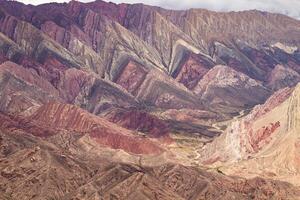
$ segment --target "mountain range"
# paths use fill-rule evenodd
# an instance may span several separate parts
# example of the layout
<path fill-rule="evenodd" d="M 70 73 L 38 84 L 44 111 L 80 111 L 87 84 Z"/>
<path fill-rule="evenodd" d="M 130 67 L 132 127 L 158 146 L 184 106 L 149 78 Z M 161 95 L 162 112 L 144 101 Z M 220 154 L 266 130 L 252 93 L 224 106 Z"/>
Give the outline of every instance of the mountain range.
<path fill-rule="evenodd" d="M 280 14 L 274 14 L 255 10 L 236 12 L 217 12 L 201 9 L 178 11 L 140 4 L 115 4 L 98 0 L 88 3 L 73 1 L 66 3 L 52 3 L 35 6 L 27 5 L 14 1 L 0 0 L 0 199 L 86 200 L 103 199 L 160 199 L 164 200 L 187 199 L 300 199 L 300 191 L 300 102 L 300 21 Z"/>

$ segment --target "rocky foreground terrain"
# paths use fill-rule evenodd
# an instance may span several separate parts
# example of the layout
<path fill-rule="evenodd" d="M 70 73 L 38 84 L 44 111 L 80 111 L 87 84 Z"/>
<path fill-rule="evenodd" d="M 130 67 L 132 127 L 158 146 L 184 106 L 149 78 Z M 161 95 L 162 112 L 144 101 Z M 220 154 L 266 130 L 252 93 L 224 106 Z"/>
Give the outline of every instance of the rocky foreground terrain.
<path fill-rule="evenodd" d="M 257 11 L 230 12 L 226 13 L 197 9 L 175 11 L 139 4 L 115 4 L 98 0 L 90 3 L 74 1 L 62 4 L 54 3 L 32 6 L 13 1 L 0 0 L 0 199 L 8 200 L 23 199 L 44 200 L 153 199 L 166 200 L 183 199 L 187 200 L 210 199 L 300 199 L 300 83 L 300 21 L 283 15 Z"/>

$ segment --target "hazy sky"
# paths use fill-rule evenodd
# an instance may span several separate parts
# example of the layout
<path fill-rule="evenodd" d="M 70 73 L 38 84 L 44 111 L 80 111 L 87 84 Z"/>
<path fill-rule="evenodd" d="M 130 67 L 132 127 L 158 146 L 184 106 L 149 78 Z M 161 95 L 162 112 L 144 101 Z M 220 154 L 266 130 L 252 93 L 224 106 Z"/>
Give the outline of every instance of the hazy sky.
<path fill-rule="evenodd" d="M 165 8 L 174 9 L 200 8 L 204 8 L 212 10 L 221 11 L 236 11 L 243 10 L 256 9 L 260 10 L 280 13 L 288 15 L 292 17 L 300 19 L 300 0 L 109 0 L 116 3 L 142 3 L 152 5 L 160 6 Z M 69 0 L 18 0 L 25 3 L 36 4 L 40 4 L 50 2 L 66 2 Z M 87 2 L 92 0 L 80 0 L 83 2 Z"/>

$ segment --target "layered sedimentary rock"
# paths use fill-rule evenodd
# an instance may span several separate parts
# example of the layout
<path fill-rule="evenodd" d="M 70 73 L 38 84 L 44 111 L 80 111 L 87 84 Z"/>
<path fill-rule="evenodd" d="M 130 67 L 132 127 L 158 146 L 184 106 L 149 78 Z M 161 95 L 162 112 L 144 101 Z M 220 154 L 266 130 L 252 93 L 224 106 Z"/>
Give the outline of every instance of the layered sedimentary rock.
<path fill-rule="evenodd" d="M 296 199 L 298 189 L 291 184 L 270 179 L 284 180 L 297 185 L 299 160 L 297 129 L 298 89 L 284 88 L 295 86 L 299 81 L 300 66 L 299 51 L 299 21 L 285 16 L 256 11 L 220 13 L 199 9 L 175 11 L 139 4 L 114 4 L 99 0 L 88 3 L 73 1 L 64 4 L 54 3 L 35 6 L 10 1 L 0 0 L 0 181 L 0 199 L 166 199 Z"/>
<path fill-rule="evenodd" d="M 214 151 L 215 150 L 219 152 L 219 148 L 214 145 L 221 145 L 223 150 L 226 149 L 230 152 L 227 156 L 218 155 L 219 159 L 231 159 L 230 154 L 232 154 L 232 158 L 237 159 L 246 158 L 252 153 L 256 153 L 260 150 L 259 146 L 265 147 L 257 143 L 269 143 L 268 139 L 270 139 L 271 135 L 278 128 L 284 125 L 278 120 L 274 119 L 274 120 L 267 123 L 263 123 L 261 127 L 254 128 L 256 121 L 263 117 L 274 109 L 280 105 L 291 95 L 292 89 L 286 88 L 279 91 L 274 94 L 267 100 L 265 104 L 256 106 L 249 114 L 242 118 L 233 122 L 227 129 L 225 134 L 221 136 L 213 143 L 207 147 L 206 147 L 208 151 Z M 213 150 L 213 146 L 217 148 Z M 228 146 L 231 145 L 232 149 Z"/>
<path fill-rule="evenodd" d="M 268 66 L 269 67 L 265 68 L 261 69 L 258 64 L 256 60 L 252 60 L 252 54 L 254 53 L 259 54 L 263 54 L 263 52 L 255 49 L 243 43 L 239 42 L 238 44 L 230 43 L 229 42 L 226 46 L 226 43 L 215 42 L 213 46 L 213 54 L 221 59 L 225 64 L 229 66 L 235 70 L 243 73 L 254 79 L 259 79 L 257 80 L 263 81 L 265 76 L 270 70 L 269 68 L 272 63 L 267 62 Z M 257 59 L 257 56 L 255 56 L 255 59 Z"/>
<path fill-rule="evenodd" d="M 49 137 L 64 132 L 80 134 L 86 134 L 93 138 L 97 143 L 116 149 L 121 149 L 130 153 L 143 154 L 157 154 L 163 151 L 161 147 L 153 142 L 146 138 L 143 138 L 126 129 L 124 129 L 102 118 L 93 115 L 75 106 L 66 104 L 56 103 L 49 103 L 40 107 L 28 117 L 18 117 L 1 115 L 1 121 L 0 125 L 2 130 L 16 132 L 21 131 L 26 132 L 39 137 Z"/>
<path fill-rule="evenodd" d="M 237 112 L 236 108 L 245 108 L 250 107 L 264 101 L 269 95 L 270 91 L 257 81 L 251 78 L 244 74 L 238 72 L 234 70 L 229 67 L 220 65 L 213 68 L 200 80 L 198 84 L 194 89 L 195 93 L 199 95 L 202 101 L 206 102 L 210 107 L 210 108 L 218 110 L 222 112 Z M 252 97 L 255 96 L 255 98 Z"/>
<path fill-rule="evenodd" d="M 143 68 L 143 67 L 136 63 L 131 61 L 128 61 L 130 62 L 124 64 L 126 65 L 121 72 L 120 76 L 117 78 L 116 83 L 120 85 L 124 88 L 129 92 L 132 93 L 136 92 L 136 91 L 141 84 L 144 80 L 146 75 L 146 71 Z"/>
<path fill-rule="evenodd" d="M 218 138 L 213 142 L 204 148 L 202 162 L 211 165 L 222 166 L 220 170 L 227 174 L 241 175 L 252 178 L 255 173 L 261 176 L 290 181 L 295 184 L 299 185 L 299 162 L 298 147 L 299 139 L 297 134 L 298 130 L 297 125 L 298 121 L 297 112 L 298 107 L 299 85 L 294 89 L 285 88 L 275 93 L 271 98 L 267 100 L 265 104 L 256 106 L 249 114 L 244 117 L 233 122 L 227 129 L 224 134 Z"/>
<path fill-rule="evenodd" d="M 146 133 L 151 137 L 162 137 L 166 136 L 167 137 L 169 133 L 169 129 L 167 124 L 162 120 L 161 120 L 153 115 L 149 114 L 145 111 L 139 110 L 114 110 L 105 115 L 105 119 L 106 118 L 110 121 L 120 125 L 123 127 L 133 130 L 142 131 L 140 132 Z"/>
<path fill-rule="evenodd" d="M 88 134 L 101 144 L 117 149 L 122 149 L 131 153 L 144 154 L 159 153 L 163 150 L 157 145 L 156 145 L 147 139 L 136 136 L 128 130 L 118 127 L 114 124 L 109 122 L 103 118 L 97 117 L 75 106 L 71 105 L 62 104 L 56 103 L 51 103 L 44 105 L 40 108 L 28 118 L 35 124 L 39 124 L 42 126 L 49 127 L 49 129 L 59 130 L 60 129 L 70 131 L 74 131 L 79 133 Z"/>
<path fill-rule="evenodd" d="M 24 114 L 32 108 L 39 106 L 52 100 L 61 100 L 59 97 L 59 92 L 48 82 L 40 77 L 34 72 L 8 61 L 0 65 L 0 73 L 1 91 L 0 95 L 1 107 L 1 112 L 13 114 L 21 114 L 22 112 L 26 112 Z"/>
<path fill-rule="evenodd" d="M 58 75 L 58 77 L 49 81 L 56 87 L 58 87 L 58 79 L 62 76 L 59 70 L 63 71 L 71 67 L 79 68 L 83 70 L 95 72 L 101 78 L 105 77 L 111 81 L 115 82 L 126 90 L 134 95 L 140 101 L 149 104 L 164 107 L 185 107 L 183 106 L 195 107 L 199 105 L 196 101 L 196 98 L 183 87 L 165 74 L 159 70 L 159 63 L 158 53 L 150 46 L 141 41 L 134 35 L 130 32 L 126 30 L 120 25 L 107 19 L 105 16 L 101 17 L 96 13 L 90 13 L 95 16 L 98 16 L 100 21 L 94 22 L 103 25 L 103 29 L 107 30 L 111 32 L 108 37 L 104 37 L 96 46 L 103 45 L 104 51 L 100 54 L 105 61 L 94 64 L 96 59 L 100 56 L 96 56 L 97 49 L 94 51 L 78 43 L 77 47 L 65 47 L 69 50 L 64 49 L 64 48 L 27 23 L 23 22 L 18 19 L 8 15 L 3 20 L 3 28 L 10 23 L 8 19 L 12 19 L 18 24 L 24 24 L 25 28 L 18 37 L 22 38 L 24 35 L 35 34 L 41 38 L 40 42 L 27 40 L 29 46 L 31 50 L 38 47 L 42 50 L 33 53 L 27 52 L 28 56 L 34 56 L 38 58 L 38 62 L 50 73 Z M 160 89 L 158 98 L 154 95 L 145 93 L 144 91 L 153 91 L 152 87 L 161 82 L 167 86 Z M 138 70 L 136 78 L 130 77 L 130 82 L 126 82 L 129 77 L 124 77 L 126 73 L 132 73 L 132 70 Z M 89 53 L 89 57 L 91 62 L 87 62 L 88 57 L 80 56 L 83 53 Z M 174 99 L 169 103 L 170 100 L 164 101 L 166 95 Z M 140 63 L 133 69 L 131 63 Z M 18 43 L 18 39 L 11 36 L 12 40 Z M 104 67 L 103 68 L 95 67 L 96 64 Z M 102 29 L 98 34 L 105 34 Z M 55 39 L 51 32 L 46 32 Z M 10 36 L 9 31 L 6 31 L 7 36 Z M 146 94 L 141 94 L 137 91 L 141 91 Z M 150 51 L 145 52 L 145 48 Z M 175 94 L 180 92 L 182 95 Z M 115 52 L 113 55 L 111 49 Z M 138 75 L 141 71 L 142 75 Z M 82 51 L 77 48 L 82 48 Z M 25 51 L 23 47 L 20 48 Z M 175 90 L 179 92 L 174 93 Z M 132 40 L 129 38 L 135 38 Z"/>
<path fill-rule="evenodd" d="M 193 9 L 185 11 L 177 11 L 169 12 L 168 10 L 158 9 L 160 13 L 161 13 L 187 33 L 196 41 L 201 42 L 200 38 L 205 41 L 211 41 L 216 39 L 228 41 L 234 38 L 253 44 L 259 44 L 261 45 L 265 43 L 284 41 L 289 44 L 299 46 L 299 38 L 297 34 L 299 30 L 299 21 L 277 14 L 272 14 L 260 11 L 234 12 L 213 12 L 201 9 Z M 283 25 L 286 29 L 280 29 Z M 290 38 L 285 37 L 288 34 Z"/>
<path fill-rule="evenodd" d="M 180 65 L 178 67 L 174 72 L 173 77 L 176 77 L 176 80 L 181 83 L 185 85 L 188 89 L 193 89 L 197 84 L 203 77 L 214 65 L 214 64 L 209 58 L 205 58 L 205 56 L 192 53 L 188 53 L 181 61 Z"/>

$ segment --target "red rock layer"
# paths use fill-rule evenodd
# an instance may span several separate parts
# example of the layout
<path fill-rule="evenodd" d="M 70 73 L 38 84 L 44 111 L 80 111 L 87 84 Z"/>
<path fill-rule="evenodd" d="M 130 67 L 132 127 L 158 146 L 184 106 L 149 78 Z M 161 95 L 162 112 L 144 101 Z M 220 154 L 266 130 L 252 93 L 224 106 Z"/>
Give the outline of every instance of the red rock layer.
<path fill-rule="evenodd" d="M 83 8 L 87 8 L 103 15 L 113 20 L 115 20 L 122 24 L 123 21 L 125 17 L 128 5 L 129 4 L 121 4 L 107 3 L 103 1 L 98 1 L 92 2 L 85 4 L 76 1 L 72 1 L 68 6 L 69 6 L 68 11 L 74 16 L 79 16 L 81 10 L 82 12 Z"/>
<path fill-rule="evenodd" d="M 47 34 L 50 37 L 56 41 L 60 44 L 65 47 L 68 47 L 69 40 L 66 39 L 69 37 L 65 37 L 65 34 L 67 34 L 67 32 L 64 28 L 57 26 L 54 22 L 50 21 L 47 21 L 42 25 L 41 30 Z"/>
<path fill-rule="evenodd" d="M 12 39 L 14 38 L 14 34 L 17 23 L 17 19 L 15 17 L 11 16 L 7 16 L 3 15 L 0 19 L 0 31 L 6 35 L 10 38 Z"/>
<path fill-rule="evenodd" d="M 290 96 L 294 89 L 289 88 L 285 88 L 278 91 L 273 94 L 263 105 L 259 105 L 254 108 L 240 123 L 240 127 L 243 127 L 244 131 L 248 132 L 246 139 L 241 139 L 241 146 L 246 148 L 246 153 L 252 153 L 257 152 L 271 141 L 272 137 L 271 137 L 274 132 L 280 127 L 280 122 L 278 121 L 262 127 L 255 131 L 253 129 L 253 125 L 255 121 L 278 106 L 286 100 Z M 243 130 L 234 130 L 237 131 L 241 131 Z M 245 136 L 240 136 L 243 137 Z"/>
<path fill-rule="evenodd" d="M 249 131 L 249 142 L 254 152 L 258 152 L 262 147 L 265 147 L 262 145 L 266 145 L 271 139 L 271 135 L 276 131 L 276 129 L 280 127 L 280 123 L 278 120 L 276 123 L 272 123 L 269 125 L 261 128 L 255 132 L 251 129 Z"/>
<path fill-rule="evenodd" d="M 279 115 L 274 118 L 278 120 L 271 121 L 274 119 L 267 117 L 268 121 L 265 123 L 264 116 L 289 98 L 294 89 L 289 88 L 285 88 L 276 92 L 262 105 L 257 105 L 250 113 L 243 117 L 235 120 L 228 126 L 224 134 L 217 138 L 211 143 L 206 146 L 201 154 L 203 158 L 203 164 L 212 164 L 218 161 L 225 162 L 232 160 L 247 159 L 254 154 L 258 153 L 265 148 L 268 148 L 268 144 L 279 136 L 274 134 L 281 134 L 282 128 L 282 122 Z"/>
<path fill-rule="evenodd" d="M 138 154 L 157 154 L 163 151 L 158 145 L 146 138 L 139 137 L 134 135 L 133 133 L 126 129 L 119 127 L 112 123 L 104 119 L 91 114 L 75 106 L 67 104 L 54 103 L 50 103 L 43 106 L 33 114 L 30 118 L 33 122 L 38 124 L 42 124 L 47 127 L 51 130 L 55 130 L 59 129 L 78 132 L 84 134 L 88 134 L 101 144 L 108 146 L 115 149 L 122 149 L 128 152 Z"/>
<path fill-rule="evenodd" d="M 137 130 L 146 133 L 151 137 L 160 137 L 167 136 L 169 132 L 169 130 L 167 124 L 163 122 L 163 121 L 152 115 L 144 111 L 134 110 L 118 110 L 112 112 L 107 115 L 106 116 L 107 119 L 112 122 L 118 124 L 123 127 L 132 130 Z"/>
<path fill-rule="evenodd" d="M 128 91 L 128 92 L 133 93 L 137 90 L 144 80 L 146 75 L 146 71 L 144 70 L 143 66 L 133 61 L 129 61 L 125 66 L 121 72 L 121 73 L 118 78 L 117 77 L 116 83 L 120 85 Z"/>
<path fill-rule="evenodd" d="M 0 126 L 1 130 L 10 132 L 21 131 L 32 134 L 39 137 L 49 137 L 66 131 L 70 133 L 74 132 L 84 134 L 88 134 L 100 144 L 116 149 L 121 149 L 128 152 L 136 154 L 157 154 L 162 152 L 161 147 L 148 139 L 139 137 L 127 130 L 119 127 L 99 117 L 94 116 L 75 106 L 57 103 L 51 103 L 43 106 L 35 113 L 31 117 L 27 118 L 19 116 L 7 116 L 0 113 Z"/>
<path fill-rule="evenodd" d="M 241 127 L 243 127 L 243 130 L 234 130 L 237 131 L 243 131 L 247 133 L 246 139 L 241 139 L 241 146 L 246 148 L 246 153 L 250 153 L 257 152 L 267 144 L 271 141 L 272 137 L 271 137 L 274 132 L 281 126 L 279 121 L 261 127 L 255 131 L 253 129 L 253 125 L 258 119 L 278 106 L 286 100 L 290 96 L 293 91 L 293 88 L 284 88 L 274 93 L 263 105 L 259 105 L 255 107 L 248 115 L 239 122 Z M 240 136 L 243 137 L 245 136 Z"/>
<path fill-rule="evenodd" d="M 254 108 L 251 112 L 251 119 L 248 121 L 253 121 L 259 118 L 270 111 L 275 108 L 283 102 L 290 96 L 294 89 L 295 88 L 286 88 L 279 90 L 272 95 L 263 105 L 259 105 L 255 107 Z"/>
<path fill-rule="evenodd" d="M 61 135 L 55 138 L 42 140 L 36 137 L 30 135 L 9 133 L 0 133 L 0 153 L 1 161 L 0 186 L 1 188 L 0 199 L 7 199 L 7 197 L 14 199 L 30 200 L 34 199 L 73 200 L 85 199 L 86 200 L 105 199 L 126 200 L 151 200 L 155 199 L 164 200 L 175 200 L 198 199 L 214 200 L 217 199 L 228 200 L 237 199 L 241 200 L 256 199 L 294 199 L 299 193 L 298 189 L 287 183 L 260 178 L 256 178 L 247 180 L 242 178 L 225 176 L 219 173 L 206 171 L 195 167 L 188 167 L 172 163 L 146 167 L 138 165 L 120 162 L 114 162 L 110 161 L 110 157 L 105 157 L 105 155 L 96 155 L 77 146 L 81 145 L 79 140 L 74 137 L 65 137 Z M 72 142 L 65 140 L 71 138 Z"/>
<path fill-rule="evenodd" d="M 191 53 L 186 57 L 188 58 L 183 59 L 184 61 L 181 65 L 183 66 L 179 66 L 180 70 L 176 78 L 176 80 L 185 85 L 188 89 L 192 89 L 196 86 L 199 81 L 209 70 L 209 69 L 213 67 L 213 64 L 208 62 L 199 55 Z"/>
<path fill-rule="evenodd" d="M 32 69 L 32 70 L 36 71 L 37 74 L 52 84 L 57 86 L 60 80 L 60 73 L 57 69 L 53 68 L 44 68 L 46 67 L 42 64 L 27 56 L 23 56 L 16 61 L 16 62 L 26 68 Z"/>

